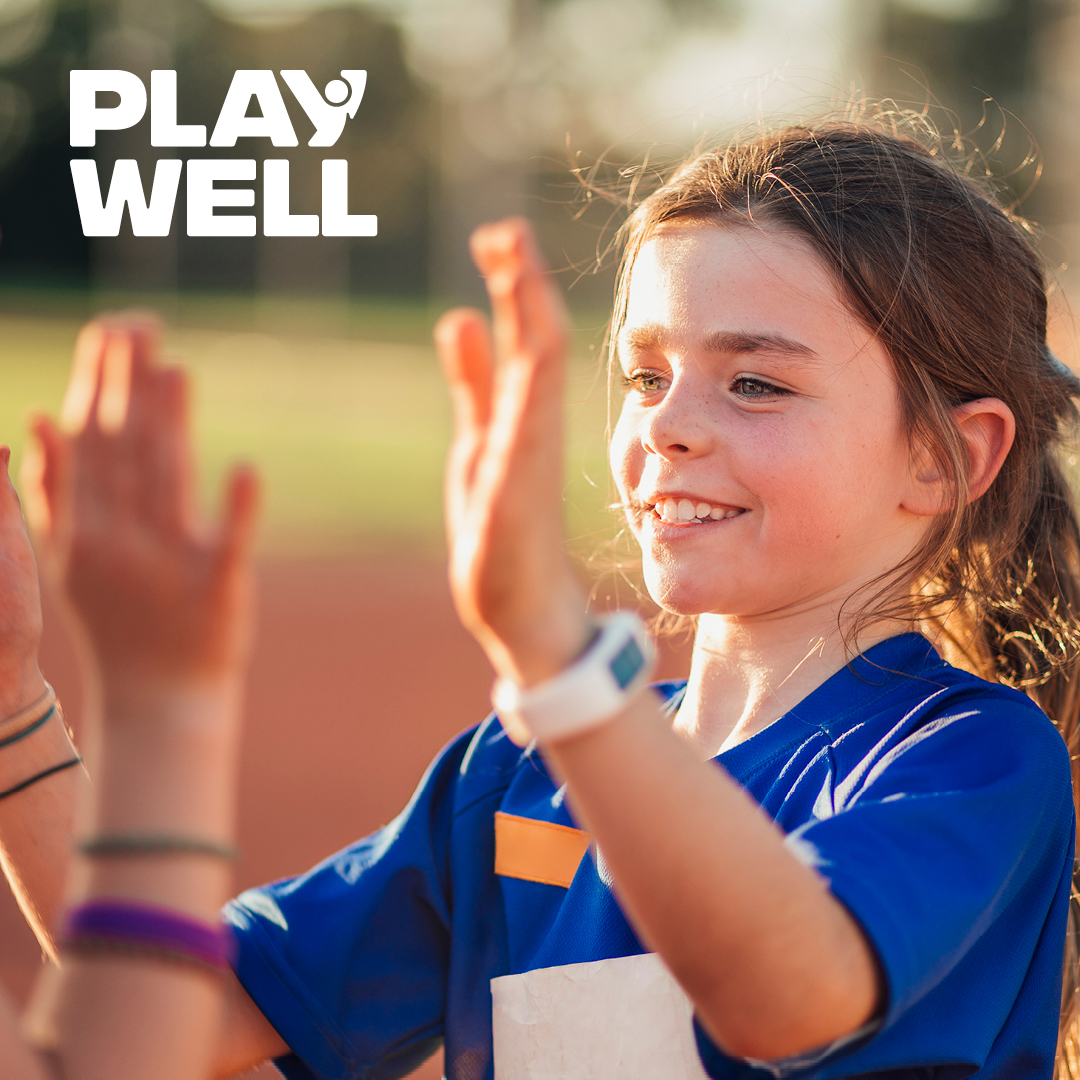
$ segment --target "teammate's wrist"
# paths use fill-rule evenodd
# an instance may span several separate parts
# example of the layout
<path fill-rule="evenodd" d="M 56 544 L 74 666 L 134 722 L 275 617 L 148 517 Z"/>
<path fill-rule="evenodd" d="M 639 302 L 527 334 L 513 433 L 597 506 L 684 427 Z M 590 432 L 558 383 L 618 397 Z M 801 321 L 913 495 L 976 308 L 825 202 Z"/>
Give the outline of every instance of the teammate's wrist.
<path fill-rule="evenodd" d="M 46 693 L 47 685 L 39 667 L 36 652 L 34 656 L 18 664 L 10 666 L 0 666 L 0 722 L 22 711 L 40 699 Z"/>
<path fill-rule="evenodd" d="M 209 680 L 155 676 L 137 672 L 114 672 L 103 674 L 101 681 L 101 698 L 106 723 L 111 727 L 155 727 L 174 728 L 180 731 L 196 730 L 202 727 L 216 728 L 239 715 L 243 699 L 243 680 L 239 675 Z"/>

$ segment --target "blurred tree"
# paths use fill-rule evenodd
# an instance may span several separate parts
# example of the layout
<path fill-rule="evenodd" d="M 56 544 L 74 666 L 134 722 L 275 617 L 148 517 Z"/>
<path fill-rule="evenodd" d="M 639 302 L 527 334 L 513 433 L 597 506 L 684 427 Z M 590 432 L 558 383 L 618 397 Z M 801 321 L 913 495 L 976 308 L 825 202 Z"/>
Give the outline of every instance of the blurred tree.
<path fill-rule="evenodd" d="M 81 231 L 68 164 L 73 154 L 68 145 L 68 70 L 87 66 L 90 14 L 85 0 L 59 0 L 55 5 L 45 2 L 23 4 L 18 17 L 0 22 L 0 100 L 18 102 L 18 122 L 0 128 L 0 279 L 84 285 L 89 277 L 90 244 Z"/>
<path fill-rule="evenodd" d="M 934 119 L 947 136 L 954 129 L 987 155 L 987 164 L 1008 186 L 1014 197 L 1023 198 L 1022 214 L 1041 217 L 1054 211 L 1041 182 L 1033 186 L 1040 163 L 1039 150 L 1044 134 L 1040 104 L 1046 74 L 1037 52 L 1045 31 L 1059 19 L 1067 0 L 883 0 L 878 9 L 877 56 L 870 81 L 875 94 L 892 96 L 905 105 L 935 104 Z"/>

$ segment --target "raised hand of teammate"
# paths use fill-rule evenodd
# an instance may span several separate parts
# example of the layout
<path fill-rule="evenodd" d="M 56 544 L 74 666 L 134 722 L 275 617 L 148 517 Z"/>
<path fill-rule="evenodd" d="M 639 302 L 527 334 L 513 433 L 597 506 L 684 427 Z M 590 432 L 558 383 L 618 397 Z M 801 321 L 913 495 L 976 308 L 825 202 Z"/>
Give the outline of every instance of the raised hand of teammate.
<path fill-rule="evenodd" d="M 209 685 L 231 678 L 244 659 L 249 636 L 251 582 L 247 566 L 258 497 L 257 480 L 249 468 L 236 469 L 228 481 L 221 524 L 214 528 L 199 520 L 195 508 L 185 377 L 178 368 L 158 366 L 159 332 L 156 322 L 145 316 L 99 318 L 81 332 L 59 426 L 44 416 L 33 421 L 39 449 L 28 457 L 24 475 L 28 518 L 38 537 L 46 573 L 57 581 L 83 628 L 97 664 L 106 678 L 144 686 Z"/>

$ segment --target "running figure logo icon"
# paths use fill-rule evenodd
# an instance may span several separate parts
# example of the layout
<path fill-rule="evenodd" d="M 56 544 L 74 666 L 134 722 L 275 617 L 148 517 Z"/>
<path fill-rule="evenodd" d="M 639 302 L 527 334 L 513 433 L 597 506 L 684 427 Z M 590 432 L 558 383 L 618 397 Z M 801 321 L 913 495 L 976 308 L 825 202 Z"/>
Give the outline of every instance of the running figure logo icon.
<path fill-rule="evenodd" d="M 327 83 L 321 94 L 305 70 L 298 69 L 280 71 L 282 77 L 311 121 L 317 129 L 308 142 L 310 147 L 322 147 L 335 145 L 343 130 L 346 121 L 354 116 L 362 99 L 366 85 L 367 70 L 341 70 L 342 79 L 333 79 Z"/>

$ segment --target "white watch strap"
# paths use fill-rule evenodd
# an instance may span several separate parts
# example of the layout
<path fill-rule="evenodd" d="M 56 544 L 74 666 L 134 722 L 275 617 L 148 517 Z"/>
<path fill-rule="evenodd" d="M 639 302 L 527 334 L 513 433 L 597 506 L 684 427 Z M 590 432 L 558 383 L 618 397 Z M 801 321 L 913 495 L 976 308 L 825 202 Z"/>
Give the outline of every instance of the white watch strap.
<path fill-rule="evenodd" d="M 522 723 L 537 740 L 546 741 L 562 738 L 601 724 L 620 712 L 631 698 L 648 682 L 655 663 L 655 651 L 651 637 L 640 618 L 632 612 L 622 611 L 599 619 L 599 633 L 583 656 L 568 668 L 549 680 L 528 688 L 522 688 L 509 679 L 498 679 L 492 697 L 496 713 Z"/>

